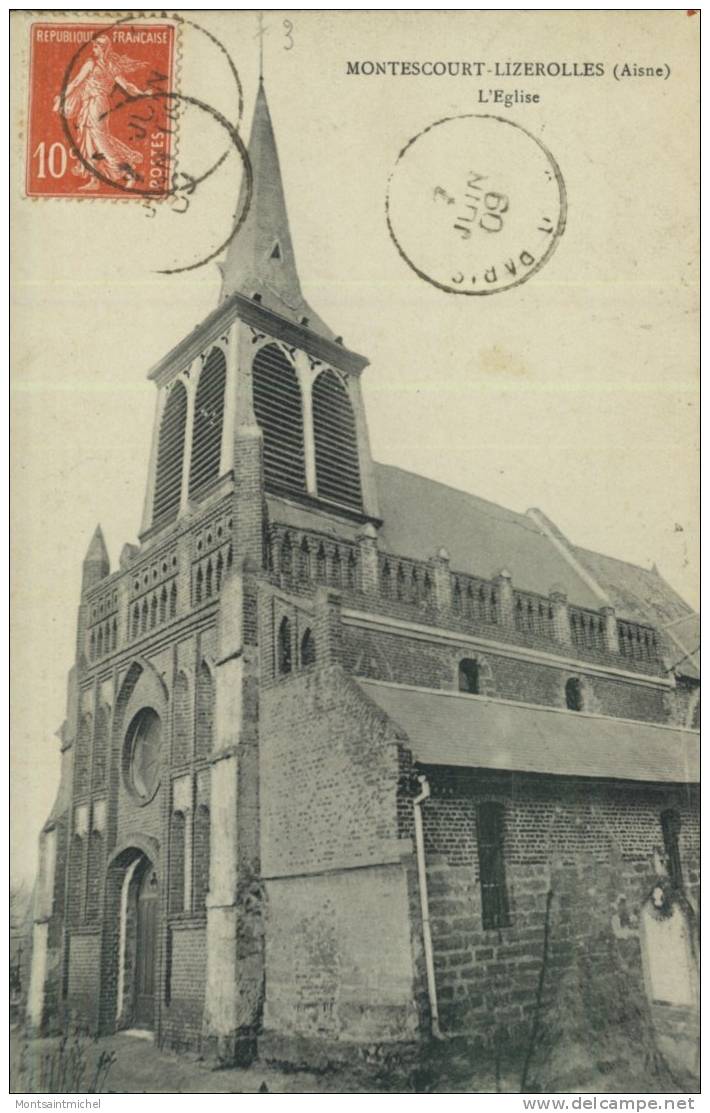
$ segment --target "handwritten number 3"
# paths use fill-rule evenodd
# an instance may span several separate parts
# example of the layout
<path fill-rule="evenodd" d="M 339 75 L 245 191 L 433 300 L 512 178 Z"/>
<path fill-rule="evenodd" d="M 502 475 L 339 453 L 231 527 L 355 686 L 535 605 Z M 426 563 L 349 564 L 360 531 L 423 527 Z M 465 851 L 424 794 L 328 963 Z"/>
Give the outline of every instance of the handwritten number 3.
<path fill-rule="evenodd" d="M 283 50 L 290 50 L 294 47 L 293 34 L 293 23 L 288 19 L 284 19 L 283 24 L 288 44 L 284 46 Z"/>

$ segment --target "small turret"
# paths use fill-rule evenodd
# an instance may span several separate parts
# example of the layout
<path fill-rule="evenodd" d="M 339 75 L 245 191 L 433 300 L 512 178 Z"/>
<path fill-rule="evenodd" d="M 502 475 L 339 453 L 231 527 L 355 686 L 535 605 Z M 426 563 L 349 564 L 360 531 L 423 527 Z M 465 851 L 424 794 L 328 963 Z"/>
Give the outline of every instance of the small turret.
<path fill-rule="evenodd" d="M 82 594 L 108 576 L 110 572 L 110 561 L 101 526 L 97 525 L 86 553 L 82 566 Z"/>

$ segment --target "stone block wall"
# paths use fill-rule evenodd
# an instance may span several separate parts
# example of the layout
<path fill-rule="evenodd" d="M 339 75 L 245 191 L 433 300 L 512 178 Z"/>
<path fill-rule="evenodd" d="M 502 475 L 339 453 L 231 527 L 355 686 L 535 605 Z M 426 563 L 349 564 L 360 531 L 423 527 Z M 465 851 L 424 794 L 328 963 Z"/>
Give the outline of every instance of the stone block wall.
<path fill-rule="evenodd" d="M 413 993 L 414 972 L 407 908 L 407 878 L 399 864 L 268 881 L 268 907 L 266 953 L 266 1001 L 263 1026 L 267 1034 L 278 1037 L 291 1036 L 349 1043 L 396 1042 L 412 1040 L 418 1035 L 419 1021 Z"/>

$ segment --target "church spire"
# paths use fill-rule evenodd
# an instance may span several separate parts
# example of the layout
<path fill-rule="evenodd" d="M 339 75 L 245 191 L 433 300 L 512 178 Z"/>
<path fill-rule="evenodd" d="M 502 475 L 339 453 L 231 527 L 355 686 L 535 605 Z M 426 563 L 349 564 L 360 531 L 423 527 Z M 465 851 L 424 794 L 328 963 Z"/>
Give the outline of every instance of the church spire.
<path fill-rule="evenodd" d="M 225 259 L 221 266 L 223 279 L 221 296 L 222 300 L 237 292 L 253 298 L 282 316 L 308 326 L 321 335 L 333 340 L 334 334 L 308 305 L 303 296 L 297 271 L 276 144 L 263 81 L 260 76 L 249 144 L 249 155 L 253 174 L 251 202 L 246 220 L 229 245 Z M 240 213 L 245 200 L 245 182 L 243 178 L 237 209 Z"/>

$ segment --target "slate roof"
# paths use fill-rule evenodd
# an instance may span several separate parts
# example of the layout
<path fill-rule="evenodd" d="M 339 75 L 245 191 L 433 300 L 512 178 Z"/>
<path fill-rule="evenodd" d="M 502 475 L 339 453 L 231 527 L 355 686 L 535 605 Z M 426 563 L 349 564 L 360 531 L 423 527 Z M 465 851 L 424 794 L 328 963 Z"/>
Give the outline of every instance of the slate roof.
<path fill-rule="evenodd" d="M 576 546 L 572 546 L 573 553 L 591 573 L 610 597 L 619 617 L 650 623 L 657 626 L 664 626 L 678 617 L 692 613 L 691 608 L 663 578 L 656 570 L 649 570 L 625 561 Z"/>
<path fill-rule="evenodd" d="M 677 648 L 677 653 L 671 664 L 676 671 L 691 678 L 698 679 L 700 675 L 700 616 L 693 612 L 681 617 L 666 625 L 663 629 L 664 634 Z"/>
<path fill-rule="evenodd" d="M 501 701 L 449 691 L 420 689 L 361 679 L 357 681 L 364 693 L 406 734 L 414 757 L 420 764 L 661 783 L 696 783 L 699 779 L 699 737 L 696 731 Z"/>
<path fill-rule="evenodd" d="M 573 545 L 574 555 L 592 574 L 611 599 L 618 617 L 649 623 L 662 630 L 670 644 L 671 662 L 681 674 L 699 679 L 700 618 L 655 569 L 649 570 L 633 564 Z"/>
<path fill-rule="evenodd" d="M 306 318 L 314 332 L 333 340 L 334 334 L 304 299 L 297 270 L 276 143 L 263 82 L 259 82 L 248 149 L 252 172 L 251 191 L 249 187 L 247 175 L 243 175 L 235 217 L 239 217 L 249 204 L 245 220 L 228 246 L 222 268 L 222 301 L 237 291 L 251 298 L 256 293 L 264 306 L 297 323 Z"/>
<path fill-rule="evenodd" d="M 554 586 L 566 591 L 570 602 L 598 610 L 599 599 L 531 518 L 473 495 L 389 465 L 375 464 L 380 514 L 384 521 L 381 533 L 383 548 L 395 554 L 425 560 L 435 555 L 442 545 L 450 554 L 452 570 L 488 579 L 506 568 L 511 574 L 514 587 L 548 596 Z"/>

